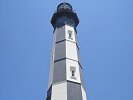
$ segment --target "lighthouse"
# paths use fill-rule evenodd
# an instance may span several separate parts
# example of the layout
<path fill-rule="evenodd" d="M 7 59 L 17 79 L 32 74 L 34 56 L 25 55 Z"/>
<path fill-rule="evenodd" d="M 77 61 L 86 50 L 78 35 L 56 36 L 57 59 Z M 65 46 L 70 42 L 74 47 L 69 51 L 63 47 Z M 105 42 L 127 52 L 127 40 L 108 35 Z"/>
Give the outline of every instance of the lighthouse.
<path fill-rule="evenodd" d="M 51 23 L 54 29 L 53 36 L 53 45 L 51 54 L 51 58 L 50 71 L 48 87 L 47 96 L 46 100 L 87 100 L 84 83 L 83 80 L 82 72 L 83 68 L 81 65 L 79 56 L 79 52 L 80 50 L 77 43 L 77 32 L 76 28 L 79 23 L 79 19 L 77 15 L 70 4 L 65 2 L 58 5 L 57 10 L 53 15 L 51 19 Z"/>

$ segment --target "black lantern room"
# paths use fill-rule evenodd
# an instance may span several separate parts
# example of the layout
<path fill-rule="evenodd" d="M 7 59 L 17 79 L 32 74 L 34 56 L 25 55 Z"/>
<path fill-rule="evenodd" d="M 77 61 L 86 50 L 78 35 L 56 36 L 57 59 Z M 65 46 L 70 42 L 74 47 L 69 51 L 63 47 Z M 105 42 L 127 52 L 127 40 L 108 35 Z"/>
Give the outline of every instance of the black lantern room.
<path fill-rule="evenodd" d="M 79 22 L 78 16 L 77 15 L 73 10 L 72 6 L 68 3 L 62 3 L 58 5 L 57 10 L 53 15 L 53 16 L 51 20 L 51 24 L 52 24 L 54 28 L 64 26 L 66 24 L 73 26 L 75 28 L 76 28 Z"/>

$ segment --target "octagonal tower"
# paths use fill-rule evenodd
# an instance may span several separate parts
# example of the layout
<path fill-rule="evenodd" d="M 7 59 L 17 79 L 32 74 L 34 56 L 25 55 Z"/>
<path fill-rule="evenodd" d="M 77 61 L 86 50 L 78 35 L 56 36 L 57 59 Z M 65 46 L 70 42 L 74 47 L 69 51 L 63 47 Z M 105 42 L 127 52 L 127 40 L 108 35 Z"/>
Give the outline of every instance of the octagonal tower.
<path fill-rule="evenodd" d="M 54 29 L 53 40 L 53 46 L 51 56 L 51 62 L 49 80 L 47 95 L 47 99 L 45 100 L 87 100 L 86 95 L 85 89 L 82 76 L 82 67 L 80 63 L 79 56 L 79 48 L 77 42 L 77 33 L 76 28 L 79 23 L 79 20 L 77 15 L 73 10 L 72 6 L 68 3 L 62 3 L 58 5 L 57 10 L 53 15 L 51 21 L 51 23 Z"/>

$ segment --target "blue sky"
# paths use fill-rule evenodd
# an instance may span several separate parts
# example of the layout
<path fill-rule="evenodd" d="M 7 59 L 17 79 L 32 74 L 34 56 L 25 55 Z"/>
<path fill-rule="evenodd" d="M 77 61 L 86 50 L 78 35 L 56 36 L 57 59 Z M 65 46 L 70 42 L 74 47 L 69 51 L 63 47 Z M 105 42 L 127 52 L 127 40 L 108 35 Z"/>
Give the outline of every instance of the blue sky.
<path fill-rule="evenodd" d="M 76 11 L 80 19 L 80 23 L 77 28 L 78 32 L 78 42 L 80 49 L 81 63 L 83 67 L 84 73 L 84 77 L 86 88 L 88 100 L 133 100 L 133 0 L 71 0 L 67 0 L 73 7 Z M 52 45 L 52 41 L 53 29 L 50 23 L 50 19 L 58 4 L 64 0 L 5 0 L 0 0 L 0 100 L 45 100 L 48 82 L 50 59 L 50 54 Z"/>

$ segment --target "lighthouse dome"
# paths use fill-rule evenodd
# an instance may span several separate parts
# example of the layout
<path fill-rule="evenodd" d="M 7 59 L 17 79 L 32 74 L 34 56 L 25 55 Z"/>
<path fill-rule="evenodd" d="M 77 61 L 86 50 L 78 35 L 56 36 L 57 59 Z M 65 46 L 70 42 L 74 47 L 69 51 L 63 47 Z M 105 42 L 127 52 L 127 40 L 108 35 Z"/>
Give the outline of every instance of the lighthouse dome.
<path fill-rule="evenodd" d="M 72 10 L 72 6 L 68 3 L 62 3 L 58 5 L 57 10 L 57 11 L 62 10 Z"/>

